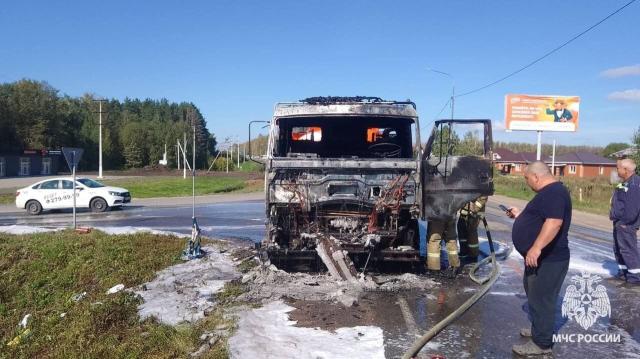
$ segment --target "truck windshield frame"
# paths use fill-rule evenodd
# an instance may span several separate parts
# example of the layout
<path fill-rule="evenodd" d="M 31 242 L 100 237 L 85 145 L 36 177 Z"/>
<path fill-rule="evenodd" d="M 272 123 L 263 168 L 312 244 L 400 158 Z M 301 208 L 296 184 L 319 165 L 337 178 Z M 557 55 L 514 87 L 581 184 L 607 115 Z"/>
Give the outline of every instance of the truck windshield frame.
<path fill-rule="evenodd" d="M 402 117 L 344 116 L 322 116 L 320 117 L 293 117 L 279 118 L 276 123 L 278 127 L 278 138 L 273 152 L 274 157 L 301 158 L 339 158 L 378 159 L 382 158 L 413 159 L 412 127 L 415 119 Z"/>

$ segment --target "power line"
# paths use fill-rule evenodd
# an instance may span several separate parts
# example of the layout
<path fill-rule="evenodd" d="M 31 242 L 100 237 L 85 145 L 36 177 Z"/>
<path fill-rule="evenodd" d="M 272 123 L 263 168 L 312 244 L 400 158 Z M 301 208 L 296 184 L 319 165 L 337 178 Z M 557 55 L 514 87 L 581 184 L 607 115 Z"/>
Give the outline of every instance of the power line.
<path fill-rule="evenodd" d="M 513 72 L 495 81 L 475 89 L 455 96 L 456 97 L 460 97 L 475 93 L 499 83 L 523 71 L 561 49 L 570 43 L 574 41 L 601 24 L 627 7 L 637 0 L 631 0 L 623 6 L 619 8 L 588 28 L 557 47 L 546 53 L 542 56 L 536 59 L 528 64 Z"/>
<path fill-rule="evenodd" d="M 437 120 L 440 115 L 447 107 L 450 103 L 451 102 L 451 98 L 449 98 L 449 99 L 444 105 L 440 111 L 434 116 L 434 119 Z"/>

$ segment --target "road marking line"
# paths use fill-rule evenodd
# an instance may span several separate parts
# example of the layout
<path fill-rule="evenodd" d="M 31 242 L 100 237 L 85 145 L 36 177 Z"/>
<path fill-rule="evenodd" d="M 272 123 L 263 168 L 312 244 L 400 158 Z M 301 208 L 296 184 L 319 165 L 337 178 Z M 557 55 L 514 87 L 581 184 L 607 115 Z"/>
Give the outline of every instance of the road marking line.
<path fill-rule="evenodd" d="M 409 334 L 417 337 L 419 334 L 418 327 L 409 307 L 409 306 L 406 300 L 403 296 L 399 296 L 397 302 L 399 306 L 408 330 Z"/>

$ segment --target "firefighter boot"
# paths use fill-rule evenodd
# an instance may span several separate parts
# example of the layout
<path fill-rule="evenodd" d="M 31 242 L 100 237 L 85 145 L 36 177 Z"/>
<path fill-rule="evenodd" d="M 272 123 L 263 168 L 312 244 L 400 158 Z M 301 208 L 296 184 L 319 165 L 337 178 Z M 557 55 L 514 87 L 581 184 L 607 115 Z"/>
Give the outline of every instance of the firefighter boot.
<path fill-rule="evenodd" d="M 428 231 L 427 259 L 427 269 L 431 271 L 441 271 L 441 262 L 440 258 L 442 235 L 443 229 L 443 225 L 439 222 L 431 221 L 433 222 L 429 222 Z"/>

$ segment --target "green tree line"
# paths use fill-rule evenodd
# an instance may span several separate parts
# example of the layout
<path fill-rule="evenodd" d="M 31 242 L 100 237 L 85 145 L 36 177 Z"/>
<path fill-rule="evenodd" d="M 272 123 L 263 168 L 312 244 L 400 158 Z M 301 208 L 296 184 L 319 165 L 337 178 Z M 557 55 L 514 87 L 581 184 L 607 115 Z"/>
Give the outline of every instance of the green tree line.
<path fill-rule="evenodd" d="M 86 94 L 81 97 L 62 95 L 48 83 L 26 79 L 10 83 L 0 84 L 0 153 L 19 153 L 26 149 L 58 149 L 62 147 L 80 147 L 85 151 L 79 167 L 83 170 L 95 170 L 98 165 L 99 119 L 97 98 L 91 94 Z M 196 105 L 187 102 L 173 103 L 165 99 L 157 100 L 147 99 L 143 100 L 126 98 L 122 101 L 107 98 L 102 105 L 103 169 L 136 168 L 159 164 L 166 143 L 170 167 L 175 167 L 176 143 L 186 132 L 188 143 L 187 150 L 188 158 L 191 159 L 193 144 L 193 125 L 196 129 L 196 159 L 198 168 L 206 167 L 208 157 L 216 152 L 216 140 L 206 127 L 206 122 Z"/>

